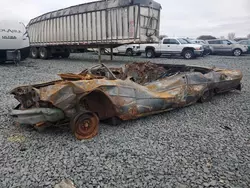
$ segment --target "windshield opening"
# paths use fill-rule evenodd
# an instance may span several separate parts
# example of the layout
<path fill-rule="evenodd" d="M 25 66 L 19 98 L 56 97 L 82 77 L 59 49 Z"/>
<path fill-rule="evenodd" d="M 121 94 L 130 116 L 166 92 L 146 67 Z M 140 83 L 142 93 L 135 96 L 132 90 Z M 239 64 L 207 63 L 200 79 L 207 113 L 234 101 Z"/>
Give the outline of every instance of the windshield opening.
<path fill-rule="evenodd" d="M 179 38 L 178 37 L 178 41 L 182 44 L 190 44 L 190 42 L 185 39 Z"/>

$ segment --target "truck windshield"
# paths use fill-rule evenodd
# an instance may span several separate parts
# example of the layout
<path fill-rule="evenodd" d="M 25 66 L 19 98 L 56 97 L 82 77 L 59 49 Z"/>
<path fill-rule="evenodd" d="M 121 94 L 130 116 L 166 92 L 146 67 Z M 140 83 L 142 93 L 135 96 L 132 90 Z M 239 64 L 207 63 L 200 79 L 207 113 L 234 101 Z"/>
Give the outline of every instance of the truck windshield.
<path fill-rule="evenodd" d="M 186 40 L 181 38 L 178 38 L 178 41 L 182 44 L 188 44 L 190 43 Z"/>
<path fill-rule="evenodd" d="M 237 42 L 233 40 L 227 40 L 229 41 L 233 44 L 236 44 Z"/>
<path fill-rule="evenodd" d="M 182 39 L 185 40 L 189 43 L 191 44 L 195 44 L 195 41 L 193 41 L 189 39 Z"/>

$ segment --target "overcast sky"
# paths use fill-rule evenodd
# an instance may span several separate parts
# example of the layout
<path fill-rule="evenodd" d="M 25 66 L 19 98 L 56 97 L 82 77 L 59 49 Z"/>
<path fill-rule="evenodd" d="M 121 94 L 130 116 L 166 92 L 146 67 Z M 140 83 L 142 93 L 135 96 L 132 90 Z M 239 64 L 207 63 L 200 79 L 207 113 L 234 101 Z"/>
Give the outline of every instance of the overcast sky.
<path fill-rule="evenodd" d="M 155 0 L 162 5 L 160 33 L 170 36 L 181 36 L 196 37 L 203 34 L 210 34 L 216 36 L 216 37 L 225 36 L 230 32 L 235 32 L 237 37 L 244 37 L 250 33 L 250 0 L 176 0 L 172 1 L 166 0 Z M 21 21 L 27 24 L 29 20 L 44 13 L 73 5 L 94 1 L 92 0 L 7 0 L 9 1 L 0 0 L 0 20 L 16 20 Z"/>

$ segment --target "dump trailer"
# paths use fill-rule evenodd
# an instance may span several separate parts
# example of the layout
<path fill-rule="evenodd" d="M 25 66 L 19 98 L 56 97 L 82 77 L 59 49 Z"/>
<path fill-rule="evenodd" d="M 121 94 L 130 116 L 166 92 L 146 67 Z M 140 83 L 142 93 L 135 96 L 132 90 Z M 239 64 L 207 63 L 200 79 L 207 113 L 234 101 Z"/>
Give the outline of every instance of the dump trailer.
<path fill-rule="evenodd" d="M 113 48 L 124 44 L 137 43 L 145 43 L 158 41 L 160 20 L 161 5 L 153 0 L 108 0 L 106 1 L 99 1 L 77 5 L 44 14 L 31 20 L 28 25 L 28 32 L 30 37 L 31 53 L 31 58 L 39 58 L 46 59 L 50 57 L 60 56 L 65 58 L 69 57 L 71 51 L 77 50 L 79 51 L 83 51 L 88 48 Z"/>
<path fill-rule="evenodd" d="M 0 63 L 7 61 L 13 61 L 18 62 L 25 59 L 29 56 L 29 50 L 30 52 L 29 45 L 29 41 L 28 34 L 25 27 L 23 23 L 17 21 L 13 21 L 3 20 L 1 21 L 0 22 Z"/>

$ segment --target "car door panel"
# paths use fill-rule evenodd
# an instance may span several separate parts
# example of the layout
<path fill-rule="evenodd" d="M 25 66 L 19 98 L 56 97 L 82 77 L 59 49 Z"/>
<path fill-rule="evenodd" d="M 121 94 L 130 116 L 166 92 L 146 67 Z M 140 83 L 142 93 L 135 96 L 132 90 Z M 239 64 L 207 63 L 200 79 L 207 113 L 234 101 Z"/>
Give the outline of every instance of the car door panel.
<path fill-rule="evenodd" d="M 220 43 L 221 43 L 220 50 L 222 52 L 231 52 L 232 50 L 232 45 L 230 41 L 226 40 L 221 40 Z"/>
<path fill-rule="evenodd" d="M 194 72 L 190 73 L 189 73 L 185 76 L 187 76 L 188 85 L 187 92 L 187 99 L 188 97 L 187 104 L 189 105 L 195 103 L 200 98 L 204 91 L 208 89 L 208 85 L 209 81 L 202 73 Z"/>
<path fill-rule="evenodd" d="M 180 43 L 175 39 L 165 39 L 163 42 L 163 44 L 162 53 L 169 54 L 176 54 L 180 52 Z"/>
<path fill-rule="evenodd" d="M 165 39 L 164 38 L 163 43 L 161 46 L 161 53 L 164 54 L 168 53 L 170 45 L 170 39 Z"/>
<path fill-rule="evenodd" d="M 117 46 L 117 50 L 119 54 L 121 54 L 125 53 L 128 45 L 123 45 L 118 47 Z"/>
<path fill-rule="evenodd" d="M 185 74 L 178 74 L 178 75 L 167 77 L 158 81 L 153 82 L 147 85 L 146 87 L 151 91 L 154 96 L 153 98 L 157 98 L 164 99 L 164 105 L 166 106 L 170 104 L 171 104 L 171 107 L 176 108 L 184 104 L 185 105 L 186 104 L 187 88 L 187 80 Z"/>
<path fill-rule="evenodd" d="M 220 41 L 216 40 L 214 41 L 210 41 L 208 42 L 211 47 L 212 47 L 214 52 L 217 53 L 215 52 L 220 52 L 221 51 L 220 48 Z"/>

